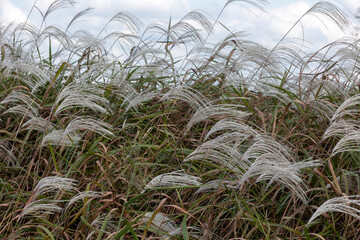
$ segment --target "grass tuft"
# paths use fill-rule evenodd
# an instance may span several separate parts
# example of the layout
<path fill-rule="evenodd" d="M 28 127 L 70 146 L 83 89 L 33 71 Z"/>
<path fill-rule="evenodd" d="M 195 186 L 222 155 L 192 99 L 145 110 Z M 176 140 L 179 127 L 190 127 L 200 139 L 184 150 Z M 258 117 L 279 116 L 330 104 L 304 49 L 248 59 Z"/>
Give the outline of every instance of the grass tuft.
<path fill-rule="evenodd" d="M 321 21 L 327 19 L 333 22 L 326 27 L 348 28 L 349 21 L 336 5 L 328 2 L 318 2 L 297 21 L 272 49 L 247 39 L 247 35 L 239 30 L 232 32 L 219 22 L 222 12 L 232 4 L 265 10 L 266 1 L 228 0 L 214 21 L 201 11 L 192 11 L 179 20 L 170 18 L 168 23 L 150 23 L 146 25 L 130 13 L 120 12 L 113 16 L 96 35 L 82 29 L 76 29 L 74 24 L 95 9 L 85 8 L 62 27 L 48 20 L 55 10 L 74 6 L 75 1 L 55 0 L 44 13 L 34 4 L 25 23 L 0 26 L 0 239 L 247 239 L 359 239 L 360 133 L 359 40 L 351 38 L 340 39 L 314 52 L 306 51 L 306 39 L 289 39 L 290 31 L 304 19 L 313 15 Z M 211 35 L 220 28 L 228 33 L 217 43 L 209 42 Z M 42 21 L 38 27 L 30 23 L 35 14 L 40 14 Z"/>

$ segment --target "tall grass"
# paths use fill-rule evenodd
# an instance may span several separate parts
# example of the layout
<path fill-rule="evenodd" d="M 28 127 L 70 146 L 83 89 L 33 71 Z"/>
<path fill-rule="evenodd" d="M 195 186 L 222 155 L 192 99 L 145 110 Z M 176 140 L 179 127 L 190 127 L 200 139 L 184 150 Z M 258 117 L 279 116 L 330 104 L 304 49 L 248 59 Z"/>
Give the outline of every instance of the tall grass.
<path fill-rule="evenodd" d="M 243 32 L 231 32 L 218 43 L 208 42 L 220 18 L 212 21 L 199 11 L 192 11 L 177 22 L 144 24 L 129 13 L 121 12 L 112 17 L 100 32 L 94 35 L 82 29 L 74 31 L 72 25 L 93 9 L 89 8 L 78 13 L 67 25 L 58 27 L 47 24 L 48 16 L 60 8 L 73 6 L 73 1 L 57 0 L 43 13 L 41 26 L 31 25 L 31 18 L 35 12 L 31 10 L 25 23 L 0 27 L 0 239 L 359 239 L 359 190 L 360 114 L 359 109 L 359 40 L 349 38 L 336 40 L 313 53 L 304 52 L 303 41 L 290 41 L 287 34 L 271 49 L 249 40 Z M 330 19 L 334 24 L 328 27 L 348 28 L 349 21 L 337 6 L 328 2 L 319 2 L 307 11 L 294 25 L 310 15 Z M 266 1 L 237 1 L 246 6 L 262 8 Z M 108 27 L 114 20 L 122 24 L 121 30 L 109 32 Z M 121 49 L 124 56 L 113 56 L 114 49 Z M 223 10 L 234 1 L 229 0 L 220 12 L 219 17 Z"/>

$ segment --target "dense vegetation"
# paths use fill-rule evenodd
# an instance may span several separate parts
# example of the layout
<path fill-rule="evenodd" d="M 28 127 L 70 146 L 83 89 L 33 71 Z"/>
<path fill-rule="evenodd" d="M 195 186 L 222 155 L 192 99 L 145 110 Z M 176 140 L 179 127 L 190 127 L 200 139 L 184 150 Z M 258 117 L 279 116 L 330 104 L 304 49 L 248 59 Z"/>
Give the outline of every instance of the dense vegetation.
<path fill-rule="evenodd" d="M 360 174 L 359 170 L 360 132 L 359 39 L 340 39 L 311 54 L 304 52 L 303 41 L 289 39 L 286 34 L 272 50 L 248 40 L 242 32 L 230 32 L 220 43 L 212 44 L 208 40 L 218 22 L 209 21 L 201 12 L 193 11 L 177 22 L 163 25 L 154 23 L 142 28 L 139 19 L 123 11 L 115 15 L 96 37 L 84 30 L 72 31 L 71 26 L 92 9 L 86 9 L 75 16 L 68 26 L 47 26 L 46 18 L 59 8 L 71 6 L 73 1 L 57 0 L 43 14 L 43 24 L 34 27 L 28 20 L 25 24 L 1 26 L 0 38 L 0 239 L 360 239 Z M 349 22 L 342 12 L 332 3 L 318 2 L 295 25 L 310 14 L 333 20 L 335 27 L 346 28 Z M 107 28 L 115 21 L 121 30 L 108 32 Z M 237 1 L 259 7 L 264 1 Z M 113 49 L 122 49 L 123 57 L 114 56 Z"/>

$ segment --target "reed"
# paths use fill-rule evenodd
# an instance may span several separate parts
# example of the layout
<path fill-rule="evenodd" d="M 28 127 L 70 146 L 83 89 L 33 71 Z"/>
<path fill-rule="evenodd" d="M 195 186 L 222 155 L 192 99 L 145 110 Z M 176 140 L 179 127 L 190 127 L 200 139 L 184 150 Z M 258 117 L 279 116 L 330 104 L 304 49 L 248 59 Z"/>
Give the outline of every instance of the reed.
<path fill-rule="evenodd" d="M 31 18 L 36 12 L 31 10 L 27 22 L 0 27 L 0 239 L 326 239 L 359 239 L 359 175 L 360 129 L 359 94 L 360 44 L 358 39 L 339 39 L 312 53 L 306 52 L 303 46 L 304 39 L 292 40 L 288 38 L 291 28 L 272 49 L 248 40 L 243 32 L 230 32 L 219 42 L 213 43 L 208 40 L 220 24 L 218 20 L 224 9 L 234 2 L 262 9 L 267 1 L 229 0 L 215 20 L 209 20 L 201 11 L 192 11 L 177 22 L 144 24 L 130 13 L 121 12 L 112 17 L 98 34 L 93 35 L 83 29 L 76 30 L 72 25 L 94 9 L 88 8 L 80 12 L 65 26 L 52 25 L 47 22 L 52 13 L 61 8 L 74 6 L 71 0 L 55 0 L 42 15 L 43 19 L 40 26 L 31 25 Z M 328 2 L 319 2 L 307 11 L 294 25 L 310 15 L 329 19 L 334 23 L 327 28 L 338 27 L 345 30 L 350 22 L 337 6 Z M 122 30 L 110 32 L 109 27 L 112 22 L 120 23 Z M 116 48 L 121 48 L 122 56 L 113 56 Z M 175 54 L 180 50 L 184 55 Z"/>

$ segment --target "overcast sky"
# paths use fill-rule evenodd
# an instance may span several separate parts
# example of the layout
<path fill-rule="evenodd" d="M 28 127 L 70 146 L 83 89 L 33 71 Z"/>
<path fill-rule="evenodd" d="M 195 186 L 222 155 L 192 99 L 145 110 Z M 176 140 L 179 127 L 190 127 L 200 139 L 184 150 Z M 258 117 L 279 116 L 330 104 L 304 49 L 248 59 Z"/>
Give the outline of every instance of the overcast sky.
<path fill-rule="evenodd" d="M 94 34 L 99 32 L 100 30 L 113 15 L 120 11 L 127 11 L 131 13 L 141 20 L 146 25 L 156 20 L 167 21 L 172 17 L 173 21 L 178 20 L 188 12 L 195 9 L 199 9 L 208 13 L 209 18 L 215 19 L 223 7 L 227 0 L 77 0 L 75 7 L 60 10 L 55 13 L 49 24 L 55 24 L 65 28 L 67 24 L 76 13 L 88 7 L 94 7 L 93 11 L 84 17 L 82 21 L 73 26 L 74 29 L 86 29 L 92 31 Z M 249 39 L 268 46 L 274 46 L 299 18 L 303 14 L 318 1 L 316 0 L 268 0 L 269 4 L 263 7 L 266 12 L 262 12 L 255 9 L 250 5 L 237 1 L 230 4 L 221 15 L 220 20 L 226 27 L 233 31 L 237 31 L 242 30 L 249 34 Z M 323 22 L 329 27 L 327 29 L 320 20 L 312 16 L 307 16 L 302 22 L 304 28 L 305 39 L 313 44 L 310 48 L 317 48 L 346 35 L 334 25 L 330 23 L 327 19 L 322 18 Z M 0 22 L 6 24 L 12 21 L 21 22 L 25 20 L 31 8 L 35 1 L 27 0 L 0 0 Z M 329 1 L 344 9 L 345 13 L 349 15 L 354 14 L 360 5 L 360 0 L 341 0 L 337 1 Z M 36 4 L 40 10 L 45 11 L 54 0 L 38 0 Z M 39 25 L 40 14 L 35 10 L 29 19 L 37 25 Z M 302 30 L 300 25 L 292 31 L 292 36 L 297 37 L 302 37 Z M 218 28 L 217 33 L 219 37 L 225 31 Z M 350 29 L 345 34 L 350 35 L 354 31 Z M 354 20 L 355 25 L 359 26 L 360 22 Z"/>

